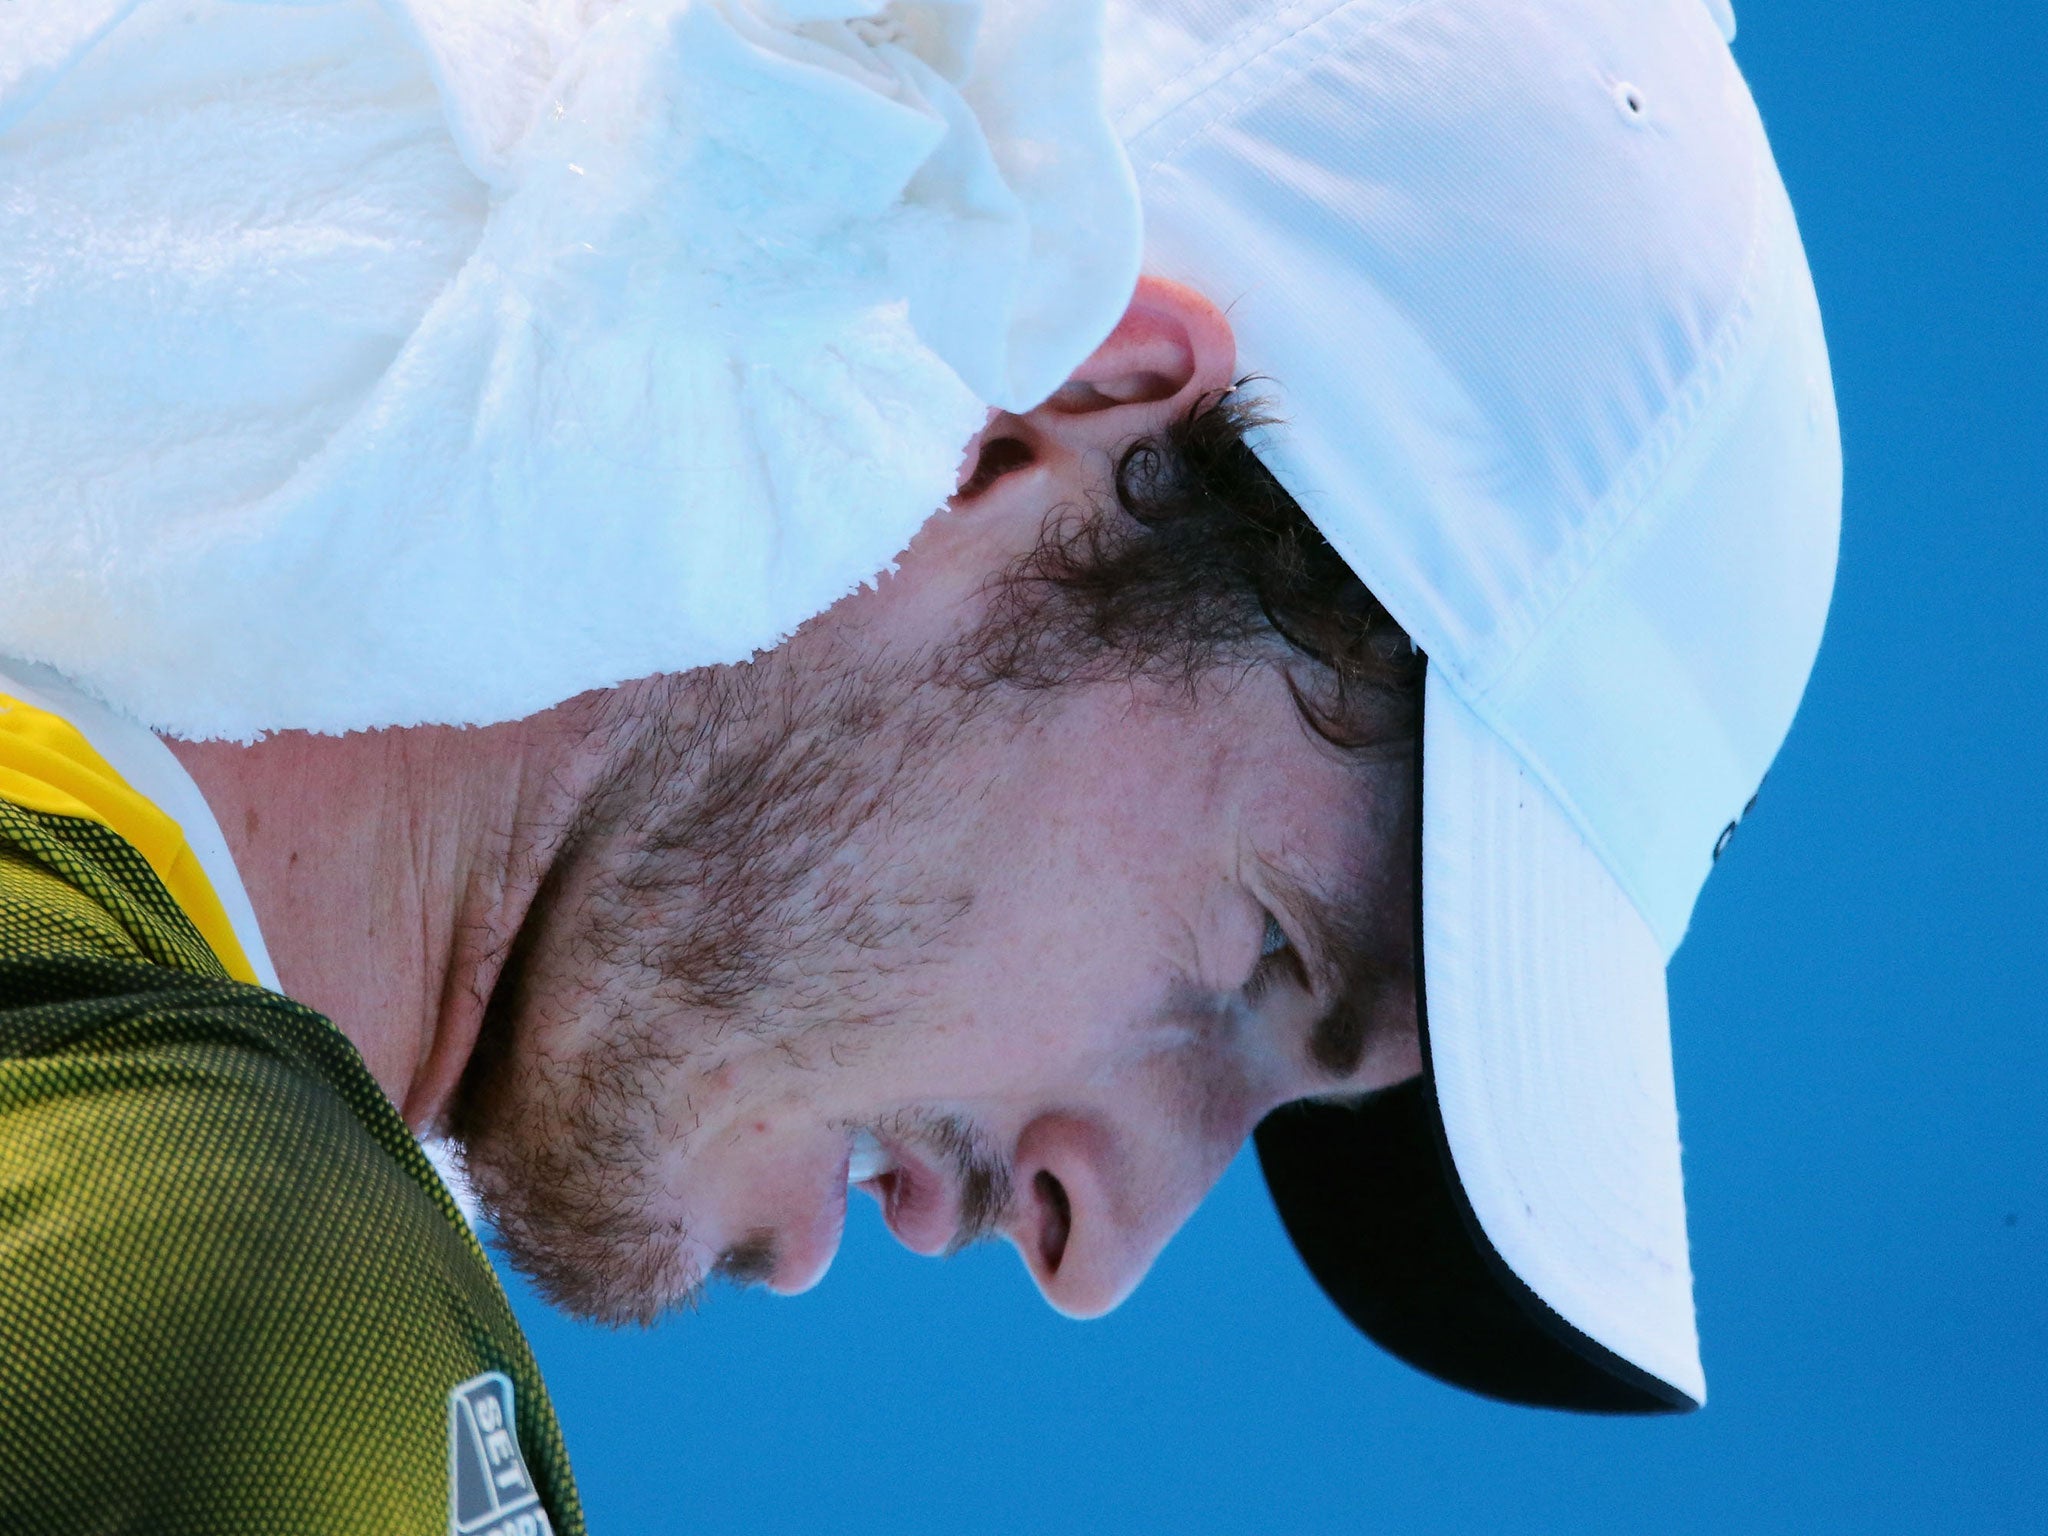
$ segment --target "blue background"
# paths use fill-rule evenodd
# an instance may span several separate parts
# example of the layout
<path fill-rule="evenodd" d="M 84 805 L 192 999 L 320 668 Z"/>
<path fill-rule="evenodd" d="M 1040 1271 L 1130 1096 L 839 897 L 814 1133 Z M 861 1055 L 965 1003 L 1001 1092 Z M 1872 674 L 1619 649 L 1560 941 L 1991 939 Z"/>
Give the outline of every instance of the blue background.
<path fill-rule="evenodd" d="M 648 1335 L 579 1328 L 519 1294 L 597 1532 L 1550 1532 L 2048 1532 L 2048 1032 L 2044 1032 L 2044 688 L 2044 327 L 2038 284 L 2048 265 L 2048 127 L 2040 102 L 2048 29 L 2039 4 L 1748 3 L 1737 45 L 1801 218 L 1829 328 L 1848 460 L 1845 533 L 1836 605 L 1808 698 L 1758 808 L 1711 881 L 1670 977 L 1699 1310 L 1712 1402 L 1689 1419 L 1621 1423 L 1503 1408 L 1440 1388 L 1364 1345 L 1321 1298 L 1286 1246 L 1249 1157 L 1240 1160 L 1129 1305 L 1094 1325 L 1063 1323 L 1041 1304 L 1007 1249 L 933 1265 L 898 1251 L 864 1200 L 825 1286 L 797 1301 L 728 1294 Z"/>

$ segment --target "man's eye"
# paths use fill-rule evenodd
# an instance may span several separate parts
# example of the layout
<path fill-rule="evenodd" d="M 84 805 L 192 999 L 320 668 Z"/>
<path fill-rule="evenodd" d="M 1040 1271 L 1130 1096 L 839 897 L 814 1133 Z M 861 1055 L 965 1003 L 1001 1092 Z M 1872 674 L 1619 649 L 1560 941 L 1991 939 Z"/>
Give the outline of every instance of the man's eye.
<path fill-rule="evenodd" d="M 1287 949 L 1289 944 L 1286 934 L 1272 914 L 1269 912 L 1264 914 L 1264 930 L 1260 953 L 1262 961 L 1269 959 Z"/>
<path fill-rule="evenodd" d="M 1284 976 L 1292 976 L 1298 984 L 1306 986 L 1306 973 L 1285 932 L 1271 913 L 1264 915 L 1264 925 L 1259 959 L 1245 987 L 1245 995 L 1250 1002 L 1257 1002 L 1274 982 Z"/>

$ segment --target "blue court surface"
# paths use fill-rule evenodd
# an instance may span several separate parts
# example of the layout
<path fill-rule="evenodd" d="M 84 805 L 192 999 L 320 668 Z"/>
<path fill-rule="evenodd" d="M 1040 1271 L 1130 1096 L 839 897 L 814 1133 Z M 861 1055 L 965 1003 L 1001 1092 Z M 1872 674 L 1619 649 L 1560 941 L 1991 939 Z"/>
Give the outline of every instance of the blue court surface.
<path fill-rule="evenodd" d="M 1747 0 L 1737 44 L 1800 214 L 1833 346 L 1848 471 L 1840 587 L 1810 693 L 1756 810 L 1708 886 L 1670 978 L 1699 1311 L 1711 1402 L 1692 1418 L 1620 1423 L 1510 1409 L 1463 1397 L 1376 1353 L 1324 1302 L 1286 1244 L 1247 1154 L 1128 1304 L 1105 1321 L 1074 1325 L 1048 1312 L 1007 1249 L 934 1264 L 897 1250 L 865 1200 L 825 1285 L 796 1301 L 729 1293 L 647 1335 L 581 1328 L 518 1296 L 557 1404 L 597 1533 L 1038 1532 L 1192 1533 L 2048 1532 L 2048 776 L 2048 476 L 2042 273 L 2048 272 L 2048 11 L 2020 0 L 1963 5 Z"/>

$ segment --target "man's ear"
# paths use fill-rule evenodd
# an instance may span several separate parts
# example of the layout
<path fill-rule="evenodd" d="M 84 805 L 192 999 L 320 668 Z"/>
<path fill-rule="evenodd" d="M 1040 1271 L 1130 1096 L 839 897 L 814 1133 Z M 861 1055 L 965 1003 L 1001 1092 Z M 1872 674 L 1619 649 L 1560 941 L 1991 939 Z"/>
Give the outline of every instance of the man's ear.
<path fill-rule="evenodd" d="M 1011 471 L 1055 459 L 1083 459 L 1155 433 L 1189 413 L 1203 397 L 1227 391 L 1234 381 L 1235 338 L 1227 318 L 1207 297 L 1181 284 L 1148 275 L 1141 278 L 1125 314 L 1111 334 L 1050 398 L 1021 416 L 1000 412 L 969 447 L 956 504 L 973 498 Z"/>
<path fill-rule="evenodd" d="M 1202 396 L 1229 389 L 1233 379 L 1236 340 L 1226 317 L 1207 297 L 1181 284 L 1148 275 L 1141 278 L 1129 307 L 1111 334 L 1055 394 L 1029 414 L 1031 418 L 1048 418 L 1047 429 L 1056 430 L 1060 418 L 1090 436 L 1133 436 L 1162 427 L 1191 409 Z"/>

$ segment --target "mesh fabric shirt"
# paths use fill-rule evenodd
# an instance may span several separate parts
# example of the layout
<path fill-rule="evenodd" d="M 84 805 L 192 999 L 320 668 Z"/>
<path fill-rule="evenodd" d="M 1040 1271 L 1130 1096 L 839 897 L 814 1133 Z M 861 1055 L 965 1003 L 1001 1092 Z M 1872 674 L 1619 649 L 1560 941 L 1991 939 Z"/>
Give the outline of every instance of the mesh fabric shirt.
<path fill-rule="evenodd" d="M 60 721 L 0 698 L 0 1533 L 435 1533 L 581 1536 L 582 1521 L 558 1427 L 527 1344 L 475 1235 L 350 1042 L 321 1015 L 232 976 L 151 861 L 89 804 L 72 804 L 9 749 L 8 724 L 29 719 L 46 737 Z"/>

